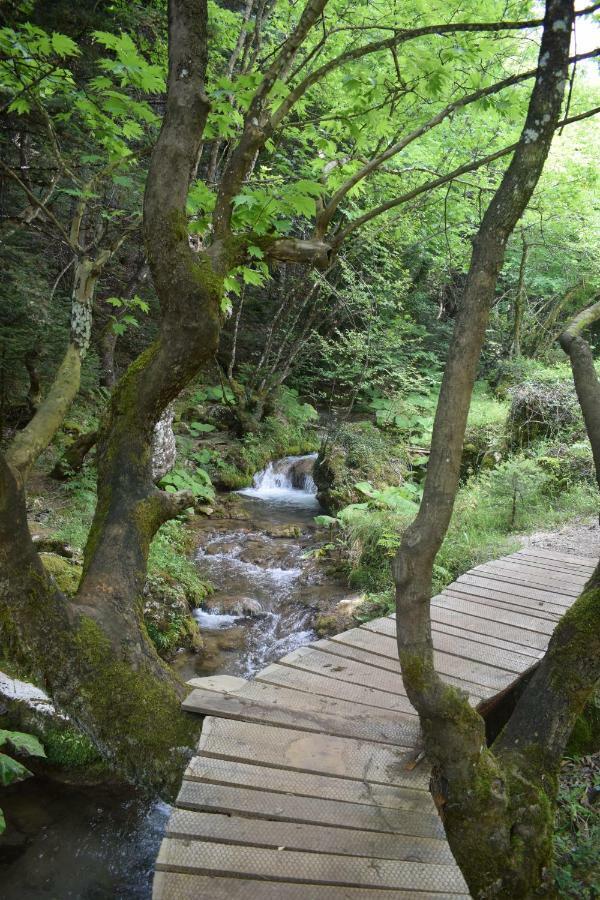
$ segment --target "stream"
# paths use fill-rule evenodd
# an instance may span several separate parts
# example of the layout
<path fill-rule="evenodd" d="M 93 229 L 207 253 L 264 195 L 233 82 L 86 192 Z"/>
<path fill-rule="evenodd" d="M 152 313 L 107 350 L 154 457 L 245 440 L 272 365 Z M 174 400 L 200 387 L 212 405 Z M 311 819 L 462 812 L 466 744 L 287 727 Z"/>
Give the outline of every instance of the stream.
<path fill-rule="evenodd" d="M 253 487 L 238 491 L 228 518 L 202 520 L 198 526 L 199 544 L 196 560 L 201 573 L 215 585 L 215 591 L 195 614 L 203 636 L 205 652 L 201 655 L 181 650 L 172 663 L 183 679 L 205 674 L 225 673 L 250 678 L 259 670 L 294 649 L 315 639 L 314 620 L 319 613 L 326 615 L 347 593 L 347 588 L 324 575 L 309 552 L 315 544 L 314 518 L 320 511 L 312 474 L 315 455 L 283 458 L 270 464 L 255 477 Z M 9 828 L 0 840 L 0 897 L 4 900 L 102 900 L 150 898 L 153 867 L 170 808 L 165 803 L 145 801 L 137 792 L 107 787 L 79 787 L 39 777 L 2 791 L 1 800 Z"/>

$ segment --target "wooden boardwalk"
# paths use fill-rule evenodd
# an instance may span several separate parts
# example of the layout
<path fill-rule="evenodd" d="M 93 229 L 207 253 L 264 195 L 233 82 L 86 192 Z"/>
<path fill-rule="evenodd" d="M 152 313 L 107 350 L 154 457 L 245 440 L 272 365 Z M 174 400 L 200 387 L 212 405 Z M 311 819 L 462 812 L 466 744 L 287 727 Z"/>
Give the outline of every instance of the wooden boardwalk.
<path fill-rule="evenodd" d="M 261 671 L 252 682 L 228 676 L 194 679 L 184 709 L 206 716 L 196 756 L 190 761 L 157 860 L 153 897 L 158 900 L 366 900 L 468 898 L 468 889 L 450 851 L 428 787 L 429 775 L 426 761 L 420 760 L 419 721 L 403 690 L 396 650 L 394 616 L 388 616 L 295 651 Z M 437 669 L 447 681 L 466 690 L 475 705 L 503 690 L 542 656 L 556 622 L 577 596 L 595 566 L 595 560 L 526 548 L 510 556 L 475 567 L 433 599 L 432 616 Z"/>

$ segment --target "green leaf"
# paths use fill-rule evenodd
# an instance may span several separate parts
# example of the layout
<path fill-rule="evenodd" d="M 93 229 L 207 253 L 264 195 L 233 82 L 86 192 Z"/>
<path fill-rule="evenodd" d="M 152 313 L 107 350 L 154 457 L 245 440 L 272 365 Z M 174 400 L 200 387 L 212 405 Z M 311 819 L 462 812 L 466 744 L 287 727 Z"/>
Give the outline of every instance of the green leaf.
<path fill-rule="evenodd" d="M 33 735 L 21 732 L 4 730 L 0 729 L 0 747 L 6 745 L 16 752 L 32 756 L 42 757 L 46 756 L 44 749 L 40 741 Z"/>
<path fill-rule="evenodd" d="M 1 836 L 4 832 L 6 828 L 6 821 L 2 810 L 0 807 L 0 834 Z"/>
<path fill-rule="evenodd" d="M 69 37 L 63 34 L 56 32 L 54 32 L 51 37 L 52 48 L 56 54 L 61 57 L 80 55 L 80 51 L 76 43 Z"/>
<path fill-rule="evenodd" d="M 0 752 L 0 785 L 7 786 L 30 777 L 32 774 L 28 769 L 19 762 Z"/>
<path fill-rule="evenodd" d="M 339 524 L 337 518 L 326 515 L 319 515 L 314 517 L 314 520 L 317 525 L 331 527 L 335 525 Z"/>

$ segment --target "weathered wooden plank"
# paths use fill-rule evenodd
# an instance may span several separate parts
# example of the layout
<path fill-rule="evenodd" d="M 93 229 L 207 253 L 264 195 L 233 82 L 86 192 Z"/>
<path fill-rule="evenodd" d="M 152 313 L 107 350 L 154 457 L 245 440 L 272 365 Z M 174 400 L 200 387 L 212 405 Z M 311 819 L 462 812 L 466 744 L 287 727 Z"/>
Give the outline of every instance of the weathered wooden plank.
<path fill-rule="evenodd" d="M 232 878 L 207 875 L 193 875 L 159 871 L 155 874 L 153 890 L 153 900 L 451 900 L 469 900 L 469 894 L 449 894 L 445 891 L 437 892 L 371 890 L 363 888 L 341 887 L 322 885 L 274 882 L 244 878 Z"/>
<path fill-rule="evenodd" d="M 459 639 L 472 641 L 493 650 L 513 652 L 529 658 L 529 666 L 543 655 L 541 648 L 534 648 L 519 644 L 514 641 L 508 641 L 496 636 L 491 636 L 481 632 L 473 632 L 471 628 L 459 627 L 446 621 L 439 621 L 439 616 L 433 619 L 433 608 L 432 611 L 432 630 L 433 636 L 443 632 L 449 639 Z M 434 647 L 437 645 L 434 639 Z"/>
<path fill-rule="evenodd" d="M 558 596 L 555 602 L 571 603 L 570 597 L 578 595 L 587 580 L 586 576 L 575 573 L 564 575 L 554 572 L 549 573 L 538 567 L 528 566 L 524 563 L 519 563 L 514 560 L 507 559 L 479 566 L 470 571 L 479 572 L 497 573 L 503 577 L 509 577 L 519 583 L 540 588 Z"/>
<path fill-rule="evenodd" d="M 319 641 L 312 645 L 336 657 L 359 662 L 375 667 L 376 666 L 400 675 L 400 666 L 397 657 L 374 654 L 369 650 L 351 643 L 345 644 L 338 640 L 331 639 Z M 488 688 L 463 678 L 441 673 L 444 681 L 469 693 L 471 697 L 482 699 L 490 694 Z"/>
<path fill-rule="evenodd" d="M 375 710 L 384 709 L 414 716 L 416 712 L 407 697 L 397 693 L 391 693 L 353 683 L 345 683 L 323 676 L 276 664 L 272 664 L 260 672 L 255 677 L 256 681 L 292 688 L 309 693 L 313 696 L 321 695 L 336 699 L 373 707 Z"/>
<path fill-rule="evenodd" d="M 538 601 L 539 608 L 545 608 L 560 616 L 572 604 L 559 595 L 537 588 L 531 587 L 526 584 L 515 582 L 496 573 L 487 573 L 479 571 L 473 574 L 468 573 L 459 577 L 452 587 L 456 589 L 457 585 L 491 589 L 501 595 L 508 595 L 509 602 L 520 603 L 524 600 Z"/>
<path fill-rule="evenodd" d="M 530 555 L 555 562 L 560 561 L 567 563 L 574 563 L 594 569 L 598 561 L 596 558 L 587 556 L 563 553 L 553 550 L 547 550 L 537 547 L 530 546 L 522 548 L 516 555 Z"/>
<path fill-rule="evenodd" d="M 248 683 L 247 679 L 239 677 L 227 675 L 218 675 L 214 676 L 193 677 L 186 682 L 189 686 L 201 688 L 219 693 L 234 693 L 245 687 Z"/>
<path fill-rule="evenodd" d="M 177 798 L 177 807 L 193 810 L 292 822 L 333 826 L 364 831 L 410 835 L 443 839 L 444 831 L 432 801 L 429 813 L 423 810 L 410 810 L 339 801 L 316 797 L 309 797 L 245 788 L 234 785 L 211 784 L 184 779 Z"/>
<path fill-rule="evenodd" d="M 542 619 L 538 616 L 529 614 L 523 610 L 518 612 L 512 608 L 507 608 L 500 602 L 478 602 L 476 598 L 447 589 L 432 601 L 432 610 L 437 612 L 446 611 L 450 614 L 455 613 L 462 615 L 467 619 L 472 620 L 476 628 L 481 628 L 485 625 L 497 625 L 501 628 L 505 627 L 518 633 L 520 638 L 524 641 L 532 641 L 531 646 L 545 645 L 555 626 L 555 619 Z"/>
<path fill-rule="evenodd" d="M 494 646 L 515 651 L 525 655 L 537 657 L 547 646 L 549 636 L 522 629 L 514 625 L 509 625 L 490 618 L 484 618 L 466 614 L 441 604 L 432 604 L 431 610 L 432 624 L 433 629 L 449 628 L 453 631 L 461 632 L 463 637 L 470 636 L 474 640 Z"/>
<path fill-rule="evenodd" d="M 563 574 L 575 573 L 589 577 L 595 568 L 592 564 L 584 564 L 576 561 L 576 558 L 569 562 L 540 557 L 525 551 L 520 551 L 509 558 L 522 563 L 527 563 L 527 565 L 542 569 L 547 572 L 557 572 Z"/>
<path fill-rule="evenodd" d="M 445 631 L 438 631 L 432 633 L 434 648 L 441 652 L 453 655 L 465 660 L 471 660 L 518 674 L 522 672 L 531 665 L 531 659 L 525 654 L 511 650 L 506 650 L 476 642 L 472 638 L 449 634 Z M 386 617 L 366 623 L 363 627 L 396 641 L 396 621 Z"/>
<path fill-rule="evenodd" d="M 341 801 L 403 809 L 424 809 L 430 812 L 433 804 L 429 792 L 417 789 L 387 785 L 379 785 L 368 782 L 276 768 L 199 755 L 192 758 L 184 775 L 188 780 L 205 781 L 217 784 L 238 785 L 253 789 L 316 797 Z"/>
<path fill-rule="evenodd" d="M 429 771 L 425 763 L 410 769 L 416 755 L 415 750 L 407 751 L 389 745 L 322 734 L 309 733 L 297 730 L 210 717 L 204 720 L 198 747 L 200 754 L 302 772 L 310 772 L 344 778 L 428 790 Z"/>
<path fill-rule="evenodd" d="M 271 685 L 249 683 L 249 687 L 235 694 L 221 694 L 197 688 L 193 689 L 183 703 L 184 710 L 205 715 L 217 715 L 232 719 L 293 727 L 310 732 L 318 732 L 396 744 L 405 748 L 415 747 L 419 739 L 418 720 L 414 717 L 362 705 L 316 696 Z"/>
<path fill-rule="evenodd" d="M 394 672 L 351 659 L 335 657 L 323 650 L 317 648 L 316 643 L 305 647 L 299 648 L 280 660 L 278 665 L 288 667 L 295 671 L 299 670 L 317 674 L 330 679 L 374 688 L 389 693 L 397 694 L 406 697 L 406 694 L 399 671 Z"/>
<path fill-rule="evenodd" d="M 522 597 L 489 589 L 484 586 L 456 582 L 444 590 L 444 596 L 451 596 L 484 608 L 488 617 L 497 613 L 486 611 L 491 607 L 494 611 L 503 610 L 507 613 L 513 613 L 527 615 L 545 622 L 550 626 L 550 632 L 554 630 L 556 623 L 564 613 L 564 609 L 544 601 Z"/>
<path fill-rule="evenodd" d="M 280 851 L 270 849 L 195 841 L 187 841 L 167 838 L 163 841 L 157 863 L 159 869 L 193 873 L 234 875 L 238 877 L 254 877 L 275 881 L 334 885 L 338 884 L 366 888 L 441 891 L 451 893 L 466 893 L 466 884 L 457 867 L 392 860 L 380 860 L 375 864 L 370 858 L 308 853 L 288 850 Z"/>
<path fill-rule="evenodd" d="M 462 659 L 446 653 L 435 652 L 434 656 L 436 668 L 438 672 L 478 684 L 489 690 L 501 690 L 513 681 L 516 673 L 507 670 L 503 670 L 467 659 Z M 391 640 L 384 642 L 383 637 L 365 628 L 351 630 L 332 637 L 332 643 L 342 643 L 368 650 L 378 655 L 392 657 L 395 652 L 395 642 Z"/>
<path fill-rule="evenodd" d="M 408 835 L 390 834 L 294 822 L 286 822 L 175 809 L 169 819 L 166 829 L 166 836 L 187 839 L 290 849 L 310 852 L 372 857 L 376 859 L 409 859 L 417 862 L 456 865 L 446 840 Z"/>

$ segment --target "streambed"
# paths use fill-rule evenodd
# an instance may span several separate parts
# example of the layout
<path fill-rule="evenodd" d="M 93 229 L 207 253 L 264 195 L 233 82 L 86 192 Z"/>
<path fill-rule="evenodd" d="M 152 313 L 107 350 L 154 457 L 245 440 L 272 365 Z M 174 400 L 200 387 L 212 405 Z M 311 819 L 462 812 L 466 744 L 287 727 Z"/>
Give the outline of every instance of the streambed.
<path fill-rule="evenodd" d="M 232 519 L 203 520 L 199 532 L 198 567 L 217 587 L 204 609 L 196 611 L 207 651 L 202 655 L 180 652 L 173 663 L 183 678 L 210 673 L 230 673 L 249 678 L 266 665 L 294 649 L 315 639 L 314 620 L 319 613 L 328 614 L 348 590 L 323 574 L 309 552 L 315 545 L 314 518 L 320 511 L 311 474 L 314 456 L 288 457 L 273 463 L 255 477 L 254 486 L 239 492 Z M 2 792 L 2 804 L 10 827 L 0 841 L 0 896 L 5 900 L 112 900 L 117 897 L 144 900 L 150 897 L 153 866 L 169 812 L 167 804 L 146 801 L 137 793 L 103 787 L 75 787 L 38 777 Z"/>

